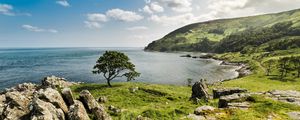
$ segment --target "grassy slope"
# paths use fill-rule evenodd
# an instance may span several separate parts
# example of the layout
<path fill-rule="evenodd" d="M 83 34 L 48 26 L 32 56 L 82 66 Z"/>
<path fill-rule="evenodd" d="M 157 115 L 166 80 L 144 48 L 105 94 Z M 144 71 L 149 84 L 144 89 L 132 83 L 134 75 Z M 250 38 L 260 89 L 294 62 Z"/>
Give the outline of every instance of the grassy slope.
<path fill-rule="evenodd" d="M 141 83 L 136 83 L 115 83 L 113 88 L 108 88 L 107 85 L 99 84 L 85 84 L 71 87 L 77 98 L 78 94 L 81 90 L 87 89 L 97 98 L 100 96 L 107 96 L 109 100 L 105 105 L 107 107 L 111 105 L 121 108 L 125 111 L 121 114 L 113 115 L 113 119 L 135 119 L 139 114 L 154 119 L 179 119 L 183 118 L 190 113 L 193 113 L 193 110 L 199 106 L 208 104 L 217 108 L 217 100 L 212 100 L 208 103 L 203 102 L 195 103 L 189 100 L 191 93 L 191 88 L 185 86 L 165 85 L 161 85 Z M 291 75 L 287 77 L 287 81 L 282 81 L 275 79 L 270 79 L 276 77 L 276 71 L 271 72 L 273 76 L 265 76 L 263 65 L 264 61 L 271 59 L 277 59 L 284 56 L 288 56 L 292 55 L 296 56 L 300 56 L 300 49 L 293 49 L 295 50 L 279 51 L 274 52 L 272 56 L 264 57 L 264 53 L 257 53 L 249 55 L 244 55 L 237 53 L 229 53 L 217 55 L 217 57 L 235 62 L 243 62 L 247 61 L 252 68 L 254 73 L 248 76 L 214 85 L 215 86 L 209 86 L 210 90 L 216 87 L 241 87 L 253 92 L 257 92 L 273 90 L 300 90 L 300 79 Z M 270 115 L 277 120 L 289 120 L 286 113 L 292 111 L 300 111 L 300 107 L 285 103 L 279 102 L 264 98 L 256 95 L 255 100 L 252 104 L 250 109 L 246 110 L 220 110 L 215 113 L 208 113 L 211 115 L 223 120 L 264 120 Z M 138 87 L 141 89 L 134 93 L 129 92 L 129 88 L 134 88 Z"/>
<path fill-rule="evenodd" d="M 148 50 L 161 51 L 162 48 L 171 48 L 174 46 L 187 45 L 193 43 L 198 43 L 200 39 L 207 38 L 212 41 L 219 41 L 231 34 L 245 30 L 250 28 L 263 27 L 269 27 L 277 23 L 289 21 L 290 21 L 294 22 L 293 27 L 297 27 L 300 26 L 300 10 L 291 10 L 293 11 L 289 11 L 275 14 L 271 14 L 255 16 L 245 17 L 241 18 L 227 19 L 215 20 L 211 21 L 192 24 L 178 29 L 170 33 L 161 39 L 156 41 L 152 44 L 148 45 L 149 46 L 145 49 Z M 215 29 L 221 29 L 225 32 L 223 34 L 211 32 L 208 32 Z"/>
<path fill-rule="evenodd" d="M 250 90 L 255 92 L 259 91 L 278 90 L 296 90 L 300 91 L 300 79 L 293 76 L 291 74 L 283 81 L 278 80 L 278 71 L 274 68 L 276 68 L 277 63 L 275 63 L 273 70 L 270 76 L 266 76 L 265 73 L 264 62 L 268 60 L 273 59 L 277 60 L 281 57 L 296 56 L 300 56 L 300 51 L 299 47 L 298 49 L 278 51 L 274 52 L 273 55 L 266 57 L 261 57 L 265 55 L 263 54 L 265 53 L 258 53 L 246 55 L 244 55 L 237 53 L 227 53 L 219 55 L 217 57 L 228 60 L 228 61 L 239 62 L 245 62 L 247 61 L 249 65 L 253 68 L 253 74 L 245 77 L 230 81 L 225 82 L 221 85 L 227 87 L 239 87 L 246 88 Z"/>

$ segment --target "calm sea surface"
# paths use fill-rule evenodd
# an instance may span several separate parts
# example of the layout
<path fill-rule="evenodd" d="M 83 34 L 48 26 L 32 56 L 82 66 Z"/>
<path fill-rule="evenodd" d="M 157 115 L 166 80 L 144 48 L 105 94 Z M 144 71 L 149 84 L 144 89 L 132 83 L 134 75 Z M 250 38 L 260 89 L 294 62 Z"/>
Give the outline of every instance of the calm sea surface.
<path fill-rule="evenodd" d="M 190 78 L 197 80 L 201 78 L 204 78 L 211 82 L 237 77 L 237 73 L 233 69 L 236 67 L 228 66 L 222 66 L 218 65 L 219 61 L 188 58 L 184 58 L 178 57 L 186 53 L 169 53 L 149 52 L 145 52 L 140 48 L 46 48 L 40 49 L 34 48 L 36 49 L 0 49 L 0 89 L 2 89 L 26 82 L 40 83 L 40 81 L 43 77 L 53 75 L 66 78 L 71 81 L 93 83 L 101 83 L 106 81 L 101 76 L 92 74 L 91 72 L 94 64 L 98 57 L 103 54 L 105 50 L 117 50 L 126 53 L 136 66 L 137 71 L 141 73 L 141 75 L 137 80 L 138 82 L 142 82 L 164 84 L 177 84 L 181 85 L 186 84 L 186 79 Z M 117 79 L 114 81 L 122 81 L 126 79 Z"/>

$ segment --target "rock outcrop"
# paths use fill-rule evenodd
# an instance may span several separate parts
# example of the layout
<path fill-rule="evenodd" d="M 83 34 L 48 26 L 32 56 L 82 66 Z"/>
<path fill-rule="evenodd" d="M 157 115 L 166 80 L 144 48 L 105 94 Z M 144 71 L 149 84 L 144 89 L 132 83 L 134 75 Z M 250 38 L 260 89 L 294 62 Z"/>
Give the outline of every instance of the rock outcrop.
<path fill-rule="evenodd" d="M 8 89 L 0 93 L 0 120 L 66 120 L 90 120 L 85 107 L 80 101 L 75 101 L 70 88 L 64 88 L 61 93 L 58 90 L 58 89 L 79 83 L 68 82 L 64 79 L 53 76 L 50 77 L 47 77 L 42 81 L 43 85 L 38 85 L 30 83 L 24 83 Z M 91 110 L 96 118 L 100 120 L 111 120 L 110 116 L 106 113 L 103 106 L 98 104 L 92 95 L 87 91 L 82 93 L 87 93 L 83 97 L 87 104 L 90 106 L 88 110 Z"/>
<path fill-rule="evenodd" d="M 216 99 L 221 97 L 222 96 L 231 95 L 237 93 L 243 93 L 248 91 L 246 89 L 238 88 L 221 88 L 219 89 L 213 89 L 213 98 Z"/>
<path fill-rule="evenodd" d="M 70 106 L 74 104 L 75 103 L 74 98 L 72 92 L 70 88 L 64 88 L 61 93 L 62 93 L 62 96 L 68 106 Z"/>
<path fill-rule="evenodd" d="M 49 76 L 51 77 L 45 77 L 42 81 L 42 86 L 50 87 L 55 88 L 64 88 L 69 87 L 75 84 L 79 84 L 78 83 L 70 82 L 66 81 L 66 80 L 65 78 L 61 78 L 53 76 Z"/>
<path fill-rule="evenodd" d="M 207 102 L 209 98 L 208 90 L 207 86 L 204 80 L 201 80 L 197 82 L 192 86 L 192 92 L 191 99 L 197 99 L 195 98 L 201 99 L 205 99 Z"/>
<path fill-rule="evenodd" d="M 98 98 L 98 102 L 102 103 L 106 103 L 108 100 L 109 99 L 105 96 L 102 96 Z"/>
<path fill-rule="evenodd" d="M 38 91 L 39 98 L 51 103 L 58 108 L 62 109 L 64 112 L 65 113 L 69 112 L 68 111 L 68 108 L 59 92 L 57 90 L 50 88 L 45 88 L 47 89 L 42 89 Z"/>
<path fill-rule="evenodd" d="M 219 104 L 218 102 L 219 106 L 217 107 L 222 108 L 244 108 L 242 109 L 250 107 L 250 103 L 245 102 L 248 101 L 250 99 L 251 95 L 247 93 L 237 93 L 235 94 L 224 96 L 222 96 L 219 100 Z"/>
<path fill-rule="evenodd" d="M 63 111 L 64 110 L 58 109 L 52 104 L 48 102 L 43 101 L 38 98 L 34 98 L 30 106 L 31 110 L 31 115 L 30 119 L 33 120 L 65 120 L 65 115 Z"/>
<path fill-rule="evenodd" d="M 271 91 L 264 93 L 269 97 L 275 100 L 284 102 L 294 104 L 300 106 L 300 92 L 296 91 L 289 90 L 289 91 L 288 91 L 275 90 Z"/>
<path fill-rule="evenodd" d="M 85 109 L 83 104 L 79 101 L 74 101 L 74 104 L 70 106 L 68 114 L 68 119 L 71 120 L 90 120 L 89 116 L 88 115 L 86 110 Z"/>
<path fill-rule="evenodd" d="M 3 111 L 4 111 L 6 98 L 5 95 L 0 95 L 0 119 L 5 119 L 1 117 L 3 116 L 2 115 Z"/>
<path fill-rule="evenodd" d="M 5 120 L 12 120 L 21 119 L 26 119 L 28 116 L 29 111 L 30 111 L 28 107 L 31 100 L 31 97 L 27 96 L 27 94 L 26 93 L 14 91 L 15 92 L 7 92 L 5 95 L 6 99 L 2 115 L 2 118 Z"/>
<path fill-rule="evenodd" d="M 84 90 L 80 92 L 80 99 L 84 105 L 88 110 L 90 112 L 94 114 L 95 117 L 96 115 L 97 120 L 111 120 L 111 117 L 106 113 L 104 108 L 106 108 L 102 105 L 99 105 L 98 103 L 88 90 Z"/>
<path fill-rule="evenodd" d="M 194 110 L 194 114 L 199 115 L 206 115 L 206 114 L 214 111 L 216 109 L 214 107 L 210 106 L 201 106 L 199 107 Z"/>

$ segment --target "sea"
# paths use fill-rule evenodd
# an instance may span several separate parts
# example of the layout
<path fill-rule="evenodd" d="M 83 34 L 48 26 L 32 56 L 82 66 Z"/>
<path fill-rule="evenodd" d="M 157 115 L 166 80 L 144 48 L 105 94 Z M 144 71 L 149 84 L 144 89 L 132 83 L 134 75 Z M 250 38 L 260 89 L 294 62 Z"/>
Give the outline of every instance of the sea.
<path fill-rule="evenodd" d="M 18 84 L 28 82 L 40 84 L 41 81 L 44 77 L 53 75 L 65 78 L 69 81 L 91 83 L 106 83 L 105 79 L 100 75 L 92 74 L 93 67 L 96 63 L 96 60 L 106 51 L 116 50 L 125 53 L 129 57 L 131 62 L 136 65 L 136 71 L 140 72 L 141 76 L 134 81 L 130 82 L 139 82 L 159 84 L 187 85 L 187 79 L 193 79 L 193 81 L 197 81 L 201 79 L 205 79 L 210 83 L 216 82 L 237 77 L 238 73 L 234 70 L 238 67 L 232 66 L 220 65 L 220 61 L 210 59 L 190 58 L 179 57 L 188 53 L 182 52 L 166 53 L 156 52 L 146 52 L 141 48 L 13 48 L 3 49 L 0 49 L 0 90 L 14 86 Z M 117 78 L 111 82 L 126 82 L 126 78 Z"/>

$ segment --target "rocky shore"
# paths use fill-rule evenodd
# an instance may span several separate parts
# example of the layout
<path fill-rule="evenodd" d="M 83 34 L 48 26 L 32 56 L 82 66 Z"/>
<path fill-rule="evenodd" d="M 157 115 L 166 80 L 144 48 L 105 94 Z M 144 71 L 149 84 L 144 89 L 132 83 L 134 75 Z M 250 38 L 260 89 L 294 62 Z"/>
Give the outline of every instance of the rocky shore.
<path fill-rule="evenodd" d="M 198 56 L 194 55 L 188 54 L 180 56 L 181 57 L 194 58 L 194 59 L 198 58 L 205 59 L 211 59 L 215 60 L 220 61 L 219 65 L 220 65 L 236 66 L 238 68 L 234 70 L 237 72 L 238 72 L 238 78 L 246 76 L 251 74 L 252 73 L 250 69 L 250 67 L 243 63 L 238 63 L 230 62 L 216 58 L 215 56 L 214 58 L 214 54 L 210 53 L 206 53 L 208 54 L 196 55 Z M 222 80 L 225 81 L 229 81 L 227 80 Z"/>
<path fill-rule="evenodd" d="M 62 78 L 51 76 L 43 79 L 41 85 L 34 84 L 30 83 L 26 83 L 20 84 L 16 86 L 5 90 L 0 93 L 0 119 L 3 120 L 90 120 L 89 114 L 92 114 L 96 120 L 111 120 L 111 117 L 107 114 L 103 105 L 99 104 L 89 91 L 85 90 L 81 91 L 79 100 L 74 99 L 71 89 L 69 87 L 80 83 L 69 82 Z"/>

